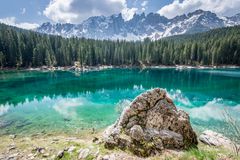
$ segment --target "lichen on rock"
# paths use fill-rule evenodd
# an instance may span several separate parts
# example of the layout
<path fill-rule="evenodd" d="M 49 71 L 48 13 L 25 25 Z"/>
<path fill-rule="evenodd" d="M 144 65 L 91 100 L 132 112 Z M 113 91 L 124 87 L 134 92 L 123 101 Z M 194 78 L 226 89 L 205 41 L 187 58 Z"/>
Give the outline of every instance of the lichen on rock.
<path fill-rule="evenodd" d="M 119 119 L 111 126 L 106 129 L 103 136 L 103 140 L 105 144 L 105 147 L 110 148 L 118 147 L 122 149 L 128 149 L 138 156 L 144 156 L 142 157 L 153 155 L 160 154 L 162 150 L 167 149 L 186 149 L 197 145 L 197 137 L 191 126 L 188 114 L 182 110 L 178 110 L 171 99 L 166 96 L 166 91 L 162 89 L 157 88 L 148 91 L 140 95 L 134 99 L 130 106 L 126 107 L 122 113 Z"/>

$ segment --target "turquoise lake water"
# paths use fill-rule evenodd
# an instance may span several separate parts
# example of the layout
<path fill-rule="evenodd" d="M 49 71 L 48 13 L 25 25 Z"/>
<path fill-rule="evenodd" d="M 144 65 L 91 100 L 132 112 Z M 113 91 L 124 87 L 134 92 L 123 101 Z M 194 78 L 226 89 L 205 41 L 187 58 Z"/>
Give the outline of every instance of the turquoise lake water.
<path fill-rule="evenodd" d="M 163 69 L 147 69 L 142 71 L 138 69 L 110 69 L 106 70 L 81 73 L 75 73 L 64 71 L 47 72 L 33 71 L 0 71 L 0 135 L 9 134 L 24 134 L 47 133 L 80 133 L 85 130 L 96 129 L 102 129 L 111 124 L 118 118 L 122 108 L 128 104 L 137 95 L 149 89 L 157 87 L 163 88 L 167 90 L 169 95 L 174 101 L 177 107 L 184 110 L 190 114 L 192 124 L 195 130 L 200 131 L 206 129 L 210 129 L 225 133 L 229 133 L 229 127 L 225 122 L 223 111 L 228 110 L 236 120 L 240 120 L 240 69 L 170 69 L 167 68 Z"/>

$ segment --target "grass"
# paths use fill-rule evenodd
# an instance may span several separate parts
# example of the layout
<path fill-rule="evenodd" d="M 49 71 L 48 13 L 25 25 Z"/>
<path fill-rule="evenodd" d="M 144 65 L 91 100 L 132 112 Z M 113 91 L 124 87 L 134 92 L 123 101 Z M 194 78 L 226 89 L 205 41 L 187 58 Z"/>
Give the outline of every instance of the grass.
<path fill-rule="evenodd" d="M 163 153 L 162 155 L 150 158 L 152 159 L 150 160 L 240 160 L 240 157 L 235 155 L 232 151 L 231 153 L 230 151 L 220 147 L 211 147 L 203 144 L 199 144 L 198 146 L 198 150 L 197 148 L 193 148 L 182 152 L 175 152 Z"/>
<path fill-rule="evenodd" d="M 140 158 L 135 156 L 127 149 L 123 151 L 117 148 L 110 150 L 106 149 L 103 143 L 97 144 L 91 142 L 91 137 L 87 139 L 83 140 L 80 138 L 76 140 L 70 141 L 66 141 L 66 137 L 62 136 L 57 137 L 59 140 L 55 143 L 51 143 L 53 138 L 53 137 L 40 137 L 32 139 L 33 138 L 26 138 L 18 137 L 12 141 L 8 136 L 4 136 L 0 137 L 1 141 L 0 146 L 0 153 L 7 153 L 8 145 L 14 143 L 16 144 L 17 150 L 26 151 L 25 155 L 32 153 L 37 153 L 34 151 L 32 151 L 35 145 L 46 148 L 46 153 L 50 153 L 50 157 L 57 154 L 60 151 L 67 147 L 74 146 L 77 148 L 71 153 L 65 152 L 64 157 L 61 159 L 66 160 L 77 159 L 79 152 L 78 154 L 79 149 L 84 148 L 91 148 L 92 153 L 97 153 L 98 150 L 100 155 L 108 155 L 112 153 L 126 154 L 126 155 L 135 159 Z M 164 152 L 159 156 L 149 158 L 148 160 L 220 160 L 218 159 L 225 160 L 240 160 L 240 156 L 238 156 L 232 152 L 219 147 L 210 147 L 201 143 L 200 143 L 197 150 L 195 148 L 185 151 L 168 151 Z M 84 159 L 89 160 L 95 159 L 94 158 L 93 154 L 91 154 Z M 40 158 L 41 159 L 43 155 L 39 154 L 36 158 Z M 14 152 L 16 150 L 13 150 L 13 154 Z"/>
<path fill-rule="evenodd" d="M 211 147 L 201 144 L 200 144 L 198 149 L 194 148 L 184 152 L 182 156 L 178 159 L 183 160 L 217 160 L 221 159 L 232 160 L 240 160 L 240 157 L 236 155 L 228 150 L 226 150 L 220 147 Z"/>
<path fill-rule="evenodd" d="M 194 159 L 199 160 L 213 160 L 217 159 L 218 155 L 217 156 L 217 152 L 213 151 L 203 150 L 195 149 L 191 149 L 185 153 L 184 154 L 180 159 L 181 160 L 190 160 Z"/>
<path fill-rule="evenodd" d="M 231 130 L 232 128 L 235 137 L 233 139 L 233 146 L 232 146 L 234 150 L 235 154 L 237 157 L 240 156 L 240 144 L 239 146 L 240 140 L 240 126 L 238 120 L 237 122 L 237 118 L 236 120 L 227 109 L 225 109 L 223 114 L 225 118 L 225 121 L 229 124 L 230 128 Z"/>
<path fill-rule="evenodd" d="M 219 147 L 211 147 L 200 143 L 198 146 L 198 150 L 197 148 L 193 148 L 182 152 L 176 153 L 164 154 L 155 157 L 149 158 L 152 160 L 220 160 L 218 159 L 227 160 L 240 160 L 240 157 L 235 155 L 234 153 Z M 95 149 L 98 148 L 99 150 L 99 154 L 104 155 L 110 154 L 113 153 L 122 152 L 120 149 L 116 148 L 112 150 L 110 150 L 106 149 L 103 144 L 92 144 L 92 145 Z M 70 154 L 68 153 L 64 154 L 63 160 L 68 160 L 75 159 L 79 156 L 76 149 L 74 152 Z M 84 144 L 68 143 L 68 145 L 70 144 L 75 146 L 79 149 L 80 148 L 84 148 L 88 147 Z M 96 158 L 91 154 L 84 159 L 88 160 L 92 160 Z M 124 152 L 131 156 L 135 157 L 136 158 L 130 151 L 126 150 Z"/>

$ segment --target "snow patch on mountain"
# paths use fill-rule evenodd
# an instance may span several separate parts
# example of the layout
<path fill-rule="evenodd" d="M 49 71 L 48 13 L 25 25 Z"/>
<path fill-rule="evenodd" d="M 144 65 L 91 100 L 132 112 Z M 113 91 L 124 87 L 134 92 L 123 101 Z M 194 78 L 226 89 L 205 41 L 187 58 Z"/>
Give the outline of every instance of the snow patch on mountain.
<path fill-rule="evenodd" d="M 99 16 L 91 17 L 84 21 L 80 24 L 72 24 L 68 23 L 62 24 L 59 23 L 55 24 L 49 23 L 45 23 L 36 29 L 38 32 L 47 34 L 58 35 L 69 38 L 70 37 L 82 37 L 95 39 L 128 40 L 142 40 L 148 38 L 155 40 L 165 37 L 182 34 L 188 34 L 202 32 L 210 30 L 216 28 L 231 26 L 240 25 L 240 14 L 230 17 L 218 17 L 216 14 L 209 11 L 197 10 L 194 12 L 174 17 L 175 18 L 170 19 L 155 13 L 151 13 L 147 15 L 143 14 L 135 14 L 131 20 L 125 21 L 122 14 L 116 14 L 108 17 L 104 16 Z"/>

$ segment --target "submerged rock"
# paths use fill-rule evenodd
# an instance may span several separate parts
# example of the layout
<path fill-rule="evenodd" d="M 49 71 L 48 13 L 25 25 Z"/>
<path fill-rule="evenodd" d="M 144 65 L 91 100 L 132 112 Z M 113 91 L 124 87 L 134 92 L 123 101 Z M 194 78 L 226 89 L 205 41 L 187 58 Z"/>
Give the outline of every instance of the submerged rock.
<path fill-rule="evenodd" d="M 6 128 L 7 127 L 13 124 L 13 121 L 0 121 L 0 129 Z"/>
<path fill-rule="evenodd" d="M 122 149 L 126 149 L 127 148 L 137 155 L 142 156 L 146 156 L 159 154 L 163 149 L 186 149 L 197 145 L 197 137 L 191 126 L 188 114 L 185 112 L 176 108 L 172 100 L 166 96 L 166 91 L 162 89 L 157 88 L 146 92 L 138 96 L 129 106 L 125 108 L 120 117 L 115 124 L 107 128 L 104 133 L 103 138 L 105 145 L 105 147 L 109 148 L 118 147 Z"/>

